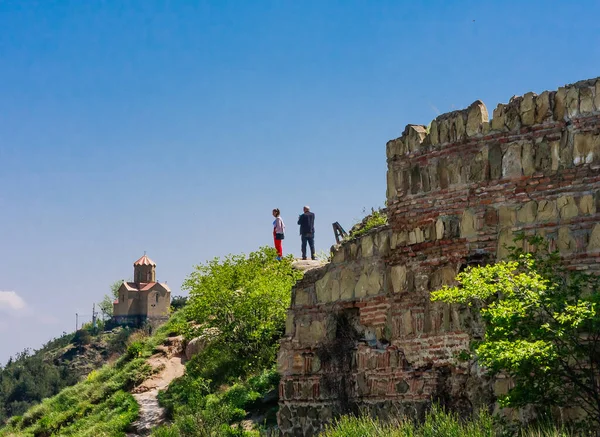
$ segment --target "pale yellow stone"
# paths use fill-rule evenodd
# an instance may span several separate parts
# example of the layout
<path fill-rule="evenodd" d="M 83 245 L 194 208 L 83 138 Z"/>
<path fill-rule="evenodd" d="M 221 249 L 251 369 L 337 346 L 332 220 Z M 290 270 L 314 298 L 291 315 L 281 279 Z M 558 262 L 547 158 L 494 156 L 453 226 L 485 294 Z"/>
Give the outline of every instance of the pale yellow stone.
<path fill-rule="evenodd" d="M 413 152 L 419 149 L 423 141 L 427 134 L 426 127 L 421 125 L 407 125 L 408 133 L 409 134 L 405 137 L 405 141 L 408 152 Z"/>
<path fill-rule="evenodd" d="M 354 296 L 354 291 L 356 286 L 357 280 L 356 282 L 356 277 L 353 271 L 349 269 L 344 269 L 341 273 L 340 295 L 340 299 L 352 299 Z"/>
<path fill-rule="evenodd" d="M 584 87 L 579 90 L 580 95 L 579 96 L 580 100 L 579 105 L 580 112 L 583 114 L 586 113 L 590 113 L 594 111 L 593 93 L 592 88 Z"/>
<path fill-rule="evenodd" d="M 554 97 L 554 119 L 558 121 L 562 121 L 564 119 L 566 111 L 565 112 L 566 96 L 567 92 L 564 87 L 560 87 L 556 93 Z"/>
<path fill-rule="evenodd" d="M 371 235 L 364 235 L 361 239 L 361 255 L 363 258 L 367 257 L 371 257 L 373 254 L 373 239 Z"/>
<path fill-rule="evenodd" d="M 536 97 L 536 111 L 535 122 L 540 123 L 544 122 L 550 115 L 550 109 L 549 92 L 545 90 L 543 93 Z"/>
<path fill-rule="evenodd" d="M 431 123 L 429 132 L 428 137 L 429 135 L 430 143 L 433 145 L 437 145 L 440 143 L 439 138 L 438 128 L 438 124 L 437 120 L 433 120 Z"/>
<path fill-rule="evenodd" d="M 588 251 L 592 251 L 600 249 L 600 223 L 596 223 L 598 224 L 595 224 L 590 235 L 590 236 L 587 248 Z"/>
<path fill-rule="evenodd" d="M 465 136 L 466 131 L 466 127 L 462 115 L 459 113 L 454 122 L 457 140 L 462 140 Z"/>
<path fill-rule="evenodd" d="M 386 195 L 388 199 L 393 200 L 398 197 L 397 196 L 397 191 L 395 183 L 395 173 L 392 169 L 388 169 L 387 174 L 387 191 Z"/>
<path fill-rule="evenodd" d="M 579 112 L 579 89 L 573 86 L 573 87 L 568 88 L 565 99 L 567 115 L 571 118 L 577 116 Z"/>
<path fill-rule="evenodd" d="M 560 218 L 567 219 L 578 216 L 578 208 L 573 197 L 571 196 L 562 196 L 557 199 L 557 204 L 560 214 Z"/>
<path fill-rule="evenodd" d="M 585 195 L 580 198 L 579 201 L 579 209 L 581 213 L 586 215 L 589 214 L 595 214 L 596 212 L 596 205 L 594 197 L 594 195 L 588 194 L 590 195 Z"/>
<path fill-rule="evenodd" d="M 520 103 L 520 112 L 522 124 L 525 126 L 529 126 L 535 124 L 535 94 L 531 92 L 527 92 L 523 97 Z"/>
<path fill-rule="evenodd" d="M 296 289 L 295 292 L 295 305 L 307 305 L 312 304 L 312 300 L 309 292 L 305 289 Z"/>
<path fill-rule="evenodd" d="M 386 143 L 386 155 L 387 159 L 391 159 L 394 155 L 394 141 L 396 140 L 391 140 Z"/>
<path fill-rule="evenodd" d="M 356 259 L 357 254 L 358 250 L 358 246 L 356 243 L 352 243 L 350 246 L 350 250 L 351 258 Z"/>
<path fill-rule="evenodd" d="M 469 106 L 468 112 L 466 128 L 466 134 L 470 137 L 479 134 L 481 131 L 481 126 L 483 122 L 487 122 L 489 120 L 487 108 L 485 106 L 479 99 Z"/>
<path fill-rule="evenodd" d="M 600 111 L 600 80 L 597 80 L 595 84 L 595 88 L 594 105 L 595 109 Z"/>
<path fill-rule="evenodd" d="M 537 221 L 545 221 L 556 220 L 558 217 L 558 210 L 555 201 L 544 200 L 540 200 L 537 210 Z"/>
<path fill-rule="evenodd" d="M 463 213 L 460 225 L 460 232 L 461 238 L 468 238 L 473 237 L 477 235 L 476 218 L 473 213 L 473 212 L 469 210 L 465 210 Z"/>
<path fill-rule="evenodd" d="M 552 165 L 551 169 L 554 171 L 558 170 L 560 162 L 560 142 L 558 141 L 554 141 L 550 143 L 552 161 Z"/>
<path fill-rule="evenodd" d="M 439 218 L 436 222 L 436 239 L 439 240 L 443 238 L 444 236 L 445 227 L 444 222 L 440 219 Z"/>
<path fill-rule="evenodd" d="M 501 206 L 498 208 L 498 212 L 499 222 L 501 227 L 513 227 L 516 223 L 516 211 L 514 208 L 506 206 Z"/>
<path fill-rule="evenodd" d="M 325 339 L 326 330 L 323 322 L 318 320 L 314 320 L 310 322 L 306 321 L 296 324 L 296 338 L 301 344 L 308 345 L 313 345 Z"/>
<path fill-rule="evenodd" d="M 405 265 L 396 265 L 391 267 L 391 275 L 392 289 L 394 293 L 398 293 L 405 290 L 406 286 L 407 270 Z"/>
<path fill-rule="evenodd" d="M 379 269 L 373 268 L 369 274 L 368 277 L 367 291 L 367 295 L 371 295 L 370 296 L 379 294 L 381 292 L 383 277 Z"/>
<path fill-rule="evenodd" d="M 510 229 L 506 228 L 499 232 L 498 238 L 497 255 L 497 259 L 500 260 L 505 259 L 509 253 L 508 247 L 515 246 L 522 246 L 522 242 L 515 242 L 514 239 L 515 237 Z"/>
<path fill-rule="evenodd" d="M 503 104 L 499 104 L 493 111 L 493 117 L 491 121 L 491 129 L 494 130 L 504 130 L 505 128 L 504 106 Z"/>
<path fill-rule="evenodd" d="M 404 231 L 400 231 L 402 232 L 396 232 L 392 233 L 391 244 L 391 248 L 394 249 L 401 246 L 405 245 L 408 241 L 408 232 Z"/>
<path fill-rule="evenodd" d="M 526 176 L 530 176 L 535 173 L 534 152 L 533 144 L 528 141 L 523 143 L 522 148 L 522 157 L 521 161 L 523 174 Z"/>
<path fill-rule="evenodd" d="M 502 161 L 502 176 L 505 178 L 518 177 L 522 176 L 522 167 L 521 158 L 522 148 L 521 144 L 517 142 L 517 143 L 510 144 L 503 156 Z"/>
<path fill-rule="evenodd" d="M 376 236 L 377 242 L 377 246 L 379 255 L 383 255 L 384 256 L 389 254 L 390 250 L 390 239 L 389 232 L 381 232 Z"/>
<path fill-rule="evenodd" d="M 359 299 L 366 296 L 368 291 L 368 276 L 366 272 L 363 272 L 360 276 L 358 281 L 356 283 L 354 290 L 354 297 L 358 299 Z"/>
<path fill-rule="evenodd" d="M 579 165 L 592 163 L 600 151 L 600 136 L 592 133 L 578 133 L 574 135 L 573 162 L 574 165 Z"/>
<path fill-rule="evenodd" d="M 517 212 L 517 218 L 519 222 L 524 223 L 532 223 L 535 221 L 537 213 L 537 202 L 533 201 L 530 201 L 521 206 Z"/>
<path fill-rule="evenodd" d="M 568 227 L 563 227 L 558 229 L 557 247 L 561 253 L 572 253 L 576 248 L 576 241 L 572 236 L 570 231 Z"/>
<path fill-rule="evenodd" d="M 448 142 L 449 142 L 449 134 L 448 121 L 446 120 L 440 120 L 439 126 L 438 127 L 440 140 L 440 144 L 444 144 Z"/>
<path fill-rule="evenodd" d="M 315 285 L 317 300 L 318 303 L 330 302 L 332 299 L 330 279 L 330 274 L 328 271 L 322 278 L 316 281 Z"/>

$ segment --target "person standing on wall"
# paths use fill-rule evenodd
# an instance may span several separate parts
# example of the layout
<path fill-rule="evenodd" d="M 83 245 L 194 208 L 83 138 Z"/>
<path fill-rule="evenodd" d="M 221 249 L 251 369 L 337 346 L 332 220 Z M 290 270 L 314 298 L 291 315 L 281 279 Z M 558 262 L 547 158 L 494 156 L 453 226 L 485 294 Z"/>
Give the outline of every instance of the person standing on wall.
<path fill-rule="evenodd" d="M 307 259 L 306 254 L 306 246 L 308 242 L 310 248 L 311 256 L 311 260 L 316 260 L 314 244 L 314 225 L 315 217 L 314 213 L 310 212 L 310 207 L 305 205 L 303 209 L 304 213 L 300 215 L 298 221 L 298 225 L 300 225 L 300 232 L 302 247 L 301 245 L 302 253 L 302 259 L 305 260 Z"/>
<path fill-rule="evenodd" d="M 283 256 L 282 247 L 282 241 L 284 238 L 285 225 L 280 215 L 280 211 L 277 207 L 271 212 L 275 218 L 273 222 L 273 229 L 274 245 L 277 252 L 278 253 L 277 260 L 281 260 Z"/>

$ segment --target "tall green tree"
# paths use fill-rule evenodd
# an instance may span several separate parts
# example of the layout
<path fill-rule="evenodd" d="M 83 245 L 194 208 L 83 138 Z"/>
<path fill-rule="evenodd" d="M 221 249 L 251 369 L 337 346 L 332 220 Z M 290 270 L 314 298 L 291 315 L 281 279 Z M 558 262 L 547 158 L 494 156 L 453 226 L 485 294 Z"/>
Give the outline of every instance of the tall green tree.
<path fill-rule="evenodd" d="M 101 313 L 104 320 L 109 319 L 113 316 L 113 301 L 118 298 L 118 292 L 123 280 L 119 280 L 112 283 L 110 287 L 111 294 L 106 294 L 102 300 L 98 305 Z"/>
<path fill-rule="evenodd" d="M 478 361 L 493 373 L 503 372 L 512 378 L 514 386 L 500 401 L 503 406 L 517 407 L 533 405 L 544 411 L 553 406 L 579 407 L 588 413 L 588 417 L 600 426 L 600 277 L 565 268 L 557 252 L 548 253 L 546 242 L 540 238 L 529 239 L 530 246 L 538 248 L 533 254 L 512 246 L 509 260 L 482 267 L 469 268 L 457 276 L 458 286 L 445 288 L 432 293 L 432 300 L 481 306 L 481 315 L 485 325 L 485 338 L 473 346 Z"/>

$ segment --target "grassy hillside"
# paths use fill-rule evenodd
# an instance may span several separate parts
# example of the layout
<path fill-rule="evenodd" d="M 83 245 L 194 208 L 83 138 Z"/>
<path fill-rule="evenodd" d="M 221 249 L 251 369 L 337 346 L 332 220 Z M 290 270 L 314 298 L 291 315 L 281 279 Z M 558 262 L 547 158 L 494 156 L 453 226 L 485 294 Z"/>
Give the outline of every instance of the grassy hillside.
<path fill-rule="evenodd" d="M 187 304 L 150 337 L 137 333 L 129 339 L 126 353 L 114 363 L 92 372 L 84 380 L 31 408 L 23 414 L 11 418 L 5 427 L 0 429 L 0 436 L 124 436 L 138 416 L 138 405 L 129 391 L 149 376 L 152 370 L 145 360 L 159 350 L 168 336 L 183 334 L 188 340 L 211 333 L 208 345 L 187 364 L 186 375 L 172 384 L 160 397 L 174 423 L 156 429 L 154 435 L 193 436 L 256 435 L 256 424 L 273 422 L 277 404 L 276 387 L 279 380 L 274 369 L 278 340 L 284 332 L 286 310 L 289 305 L 291 287 L 302 274 L 291 267 L 291 257 L 279 262 L 273 249 L 264 248 L 247 256 L 239 255 L 213 260 L 197 267 L 183 286 L 191 294 Z"/>
<path fill-rule="evenodd" d="M 124 352 L 131 330 L 120 328 L 105 332 L 99 329 L 94 330 L 89 327 L 76 333 L 66 334 L 49 342 L 37 351 L 26 350 L 12 358 L 8 362 L 0 371 L 0 424 L 4 424 L 9 417 L 22 414 L 29 408 L 45 398 L 55 395 L 64 388 L 73 385 L 93 370 L 99 368 L 112 358 L 117 357 Z"/>

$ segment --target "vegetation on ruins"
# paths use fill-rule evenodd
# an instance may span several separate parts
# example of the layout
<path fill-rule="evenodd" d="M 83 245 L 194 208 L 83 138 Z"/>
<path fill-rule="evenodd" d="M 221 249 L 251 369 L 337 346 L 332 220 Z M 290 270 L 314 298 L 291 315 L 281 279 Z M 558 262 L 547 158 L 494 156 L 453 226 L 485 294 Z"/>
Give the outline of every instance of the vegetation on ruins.
<path fill-rule="evenodd" d="M 541 413 L 550 412 L 551 407 L 573 407 L 585 411 L 590 419 L 600 426 L 600 381 L 598 377 L 600 366 L 600 277 L 577 270 L 571 270 L 561 264 L 558 252 L 549 252 L 544 240 L 538 237 L 526 240 L 536 251 L 527 252 L 517 247 L 511 247 L 509 260 L 491 265 L 469 268 L 457 276 L 459 286 L 447 287 L 432 293 L 432 300 L 481 306 L 481 316 L 485 322 L 485 338 L 473 345 L 476 359 L 494 374 L 503 373 L 512 379 L 515 386 L 499 399 L 502 406 L 517 407 L 532 405 Z"/>
<path fill-rule="evenodd" d="M 387 214 L 386 210 L 382 208 L 377 209 L 371 208 L 371 213 L 367 214 L 363 219 L 354 225 L 351 229 L 349 233 L 349 238 L 355 238 L 360 236 L 377 227 L 386 225 L 388 223 Z M 363 214 L 367 211 L 363 209 Z"/>

